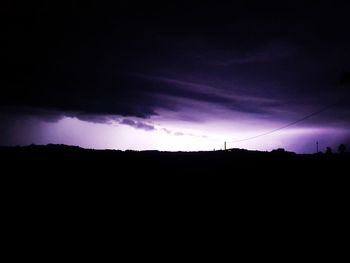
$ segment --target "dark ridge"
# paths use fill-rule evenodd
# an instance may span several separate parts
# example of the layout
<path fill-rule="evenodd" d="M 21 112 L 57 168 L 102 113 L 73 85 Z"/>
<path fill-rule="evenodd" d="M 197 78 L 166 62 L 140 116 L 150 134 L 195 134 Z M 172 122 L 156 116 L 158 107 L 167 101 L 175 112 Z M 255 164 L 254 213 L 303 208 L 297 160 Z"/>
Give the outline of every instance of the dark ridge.
<path fill-rule="evenodd" d="M 230 149 L 226 151 L 191 152 L 131 151 L 84 149 L 76 146 L 56 145 L 39 146 L 33 145 L 24 147 L 0 147 L 0 155 L 2 171 L 0 183 L 11 196 L 18 196 L 24 198 L 36 196 L 42 201 L 48 198 L 87 198 L 92 195 L 99 199 L 101 196 L 107 203 L 117 196 L 126 202 L 136 198 L 141 203 L 143 199 L 154 198 L 160 202 L 163 197 L 180 198 L 189 195 L 199 198 L 217 198 L 231 200 L 232 195 L 245 202 L 253 197 L 257 203 L 260 198 L 272 198 L 274 202 L 285 199 L 336 198 L 338 203 L 347 199 L 345 195 L 348 191 L 350 154 L 297 154 L 280 149 L 269 152 L 250 151 L 242 149 Z"/>
<path fill-rule="evenodd" d="M 58 145 L 48 144 L 50 145 L 33 145 L 21 147 L 0 147 L 0 153 L 3 164 L 9 171 L 31 173 L 40 174 L 47 171 L 66 173 L 72 173 L 76 176 L 82 173 L 93 173 L 101 175 L 114 174 L 113 177 L 125 177 L 133 175 L 149 178 L 154 176 L 168 178 L 175 176 L 186 177 L 210 177 L 214 178 L 225 177 L 230 179 L 250 175 L 262 177 L 274 176 L 295 178 L 300 177 L 308 178 L 316 173 L 329 174 L 344 174 L 350 160 L 349 153 L 339 154 L 296 154 L 279 148 L 270 152 L 250 151 L 242 149 L 230 149 L 226 151 L 181 152 L 143 151 L 97 150 L 80 148 L 76 146 Z"/>
<path fill-rule="evenodd" d="M 253 226 L 257 223 L 275 225 L 277 221 L 288 218 L 290 231 L 298 227 L 293 227 L 298 220 L 314 214 L 312 224 L 322 218 L 342 218 L 341 213 L 346 212 L 349 183 L 347 171 L 349 167 L 350 154 L 334 154 L 300 155 L 280 150 L 269 152 L 262 152 L 233 149 L 226 151 L 204 152 L 179 152 L 92 150 L 73 146 L 57 145 L 37 146 L 33 145 L 26 147 L 0 147 L 0 154 L 2 171 L 0 184 L 2 188 L 3 205 L 8 225 L 15 225 L 18 231 L 30 231 L 27 229 L 43 229 L 53 222 L 58 232 L 75 229 L 70 220 L 74 217 L 79 218 L 78 225 L 90 222 L 89 228 L 81 229 L 82 236 L 96 221 L 103 228 L 106 222 L 108 226 L 116 224 L 120 227 L 132 225 L 132 229 L 142 226 L 158 224 L 167 218 L 184 224 L 193 216 L 197 218 L 196 225 L 204 219 L 220 227 L 222 221 L 229 225 L 240 219 L 238 226 L 247 224 Z M 37 228 L 23 227 L 23 222 L 32 226 Z"/>

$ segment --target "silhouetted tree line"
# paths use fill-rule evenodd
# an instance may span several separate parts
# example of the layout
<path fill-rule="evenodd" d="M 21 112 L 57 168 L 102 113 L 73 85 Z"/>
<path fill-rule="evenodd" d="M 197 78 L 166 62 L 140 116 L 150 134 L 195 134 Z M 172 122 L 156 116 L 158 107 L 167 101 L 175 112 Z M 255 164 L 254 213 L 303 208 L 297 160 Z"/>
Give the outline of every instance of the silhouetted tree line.
<path fill-rule="evenodd" d="M 338 146 L 338 150 L 339 154 L 344 154 L 346 150 L 346 146 L 345 144 L 341 144 Z M 332 154 L 333 153 L 332 148 L 328 146 L 327 148 L 326 146 L 326 152 L 324 153 L 328 154 Z"/>

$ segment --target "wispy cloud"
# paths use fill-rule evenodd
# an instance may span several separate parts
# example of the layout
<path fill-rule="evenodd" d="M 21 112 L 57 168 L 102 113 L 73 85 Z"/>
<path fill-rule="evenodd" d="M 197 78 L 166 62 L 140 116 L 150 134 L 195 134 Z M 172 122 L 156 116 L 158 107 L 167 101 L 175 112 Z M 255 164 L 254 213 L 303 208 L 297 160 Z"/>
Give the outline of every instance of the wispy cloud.
<path fill-rule="evenodd" d="M 175 132 L 174 135 L 177 136 L 184 136 L 185 134 L 181 132 Z"/>
<path fill-rule="evenodd" d="M 152 125 L 139 121 L 128 119 L 123 119 L 118 123 L 130 126 L 137 129 L 141 129 L 143 130 L 150 131 L 155 130 L 155 127 Z"/>
<path fill-rule="evenodd" d="M 222 106 L 232 111 L 244 112 L 247 113 L 262 114 L 269 113 L 271 105 L 278 102 L 270 98 L 255 96 L 250 96 L 245 94 L 241 94 L 233 89 L 222 89 L 224 88 L 184 80 L 165 77 L 139 74 L 135 74 L 135 76 L 154 82 L 154 86 L 158 88 L 154 92 L 162 96 L 166 96 L 170 98 L 176 98 L 184 100 L 176 102 L 182 105 L 186 99 L 195 102 L 200 102 Z"/>
<path fill-rule="evenodd" d="M 201 138 L 208 138 L 208 136 L 206 135 L 200 135 L 192 133 L 188 133 L 177 131 L 172 131 L 167 128 L 163 128 L 165 127 L 159 129 L 159 130 L 164 132 L 169 135 L 180 136 L 187 136 Z"/>
<path fill-rule="evenodd" d="M 172 133 L 169 129 L 165 128 L 161 128 L 161 130 L 168 134 L 171 134 Z"/>
<path fill-rule="evenodd" d="M 216 53 L 213 59 L 213 64 L 217 66 L 225 66 L 238 65 L 252 63 L 264 63 L 277 62 L 295 55 L 297 54 L 297 48 L 289 44 L 277 41 L 278 42 L 273 42 L 266 46 L 258 48 L 254 50 L 250 50 L 249 52 L 236 54 L 229 54 L 220 52 Z"/>

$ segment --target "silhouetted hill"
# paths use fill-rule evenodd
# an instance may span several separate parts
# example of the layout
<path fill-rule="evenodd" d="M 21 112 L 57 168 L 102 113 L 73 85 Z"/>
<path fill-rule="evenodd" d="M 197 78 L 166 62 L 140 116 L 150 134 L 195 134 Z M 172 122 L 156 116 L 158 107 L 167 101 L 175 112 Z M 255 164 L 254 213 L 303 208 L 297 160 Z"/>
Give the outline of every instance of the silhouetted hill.
<path fill-rule="evenodd" d="M 61 145 L 47 145 L 49 146 L 0 147 L 1 167 L 0 184 L 2 188 L 3 206 L 6 215 L 7 225 L 14 225 L 14 229 L 29 236 L 36 236 L 36 229 L 55 229 L 55 236 L 61 233 L 68 235 L 78 227 L 79 235 L 85 236 L 96 222 L 108 234 L 111 227 L 122 228 L 126 226 L 137 231 L 153 230 L 149 226 L 163 224 L 177 232 L 185 227 L 191 229 L 205 219 L 206 225 L 198 228 L 198 234 L 205 232 L 209 224 L 213 228 L 224 226 L 219 232 L 224 232 L 228 226 L 244 226 L 255 229 L 265 229 L 266 225 L 286 229 L 291 233 L 296 233 L 305 227 L 305 218 L 310 217 L 310 225 L 315 225 L 314 235 L 319 235 L 319 219 L 344 218 L 346 211 L 349 185 L 348 181 L 349 155 L 299 155 L 279 150 L 271 152 L 261 152 L 233 149 L 227 151 L 205 152 L 181 152 L 93 150 Z M 146 237 L 153 236 L 149 232 Z"/>
<path fill-rule="evenodd" d="M 69 173 L 77 174 L 86 173 L 94 173 L 104 175 L 113 175 L 117 177 L 135 176 L 148 178 L 155 176 L 165 178 L 176 176 L 197 177 L 205 176 L 214 177 L 228 177 L 232 178 L 250 175 L 266 177 L 270 175 L 282 177 L 307 177 L 319 173 L 331 175 L 344 175 L 350 160 L 350 154 L 335 154 L 329 155 L 323 154 L 301 155 L 279 149 L 268 152 L 250 151 L 242 149 L 230 149 L 226 151 L 191 152 L 132 151 L 106 150 L 100 150 L 84 149 L 76 146 L 56 145 L 50 145 L 42 146 L 32 145 L 24 147 L 0 147 L 0 154 L 3 165 L 10 169 L 11 173 L 22 172 L 28 173 L 32 172 L 40 174 L 48 172 L 59 172 L 63 175 Z"/>
<path fill-rule="evenodd" d="M 233 193 L 274 194 L 273 196 L 284 195 L 294 196 L 297 191 L 300 197 L 304 194 L 317 195 L 327 193 L 331 193 L 336 196 L 347 192 L 348 185 L 350 154 L 325 154 L 301 155 L 285 151 L 281 149 L 270 152 L 251 151 L 239 149 L 231 149 L 227 151 L 195 152 L 128 151 L 83 149 L 79 147 L 60 145 L 37 146 L 32 145 L 25 147 L 0 147 L 2 183 L 17 192 L 25 193 L 29 191 L 46 193 L 44 195 L 55 193 L 60 196 L 64 193 L 75 194 L 81 192 L 88 194 L 95 193 L 103 196 L 123 192 L 132 192 L 137 195 L 143 193 L 147 196 L 156 192 L 164 194 L 182 192 L 220 195 Z"/>

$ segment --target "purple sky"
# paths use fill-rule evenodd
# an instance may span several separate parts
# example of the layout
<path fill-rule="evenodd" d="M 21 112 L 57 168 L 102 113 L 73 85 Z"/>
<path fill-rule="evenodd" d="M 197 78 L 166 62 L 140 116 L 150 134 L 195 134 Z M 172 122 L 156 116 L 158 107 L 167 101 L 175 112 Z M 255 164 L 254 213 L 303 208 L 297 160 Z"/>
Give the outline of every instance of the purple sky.
<path fill-rule="evenodd" d="M 324 150 L 328 145 L 335 149 L 342 142 L 347 142 L 349 139 L 350 127 L 335 125 L 306 125 L 301 123 L 268 135 L 254 139 L 240 142 L 235 141 L 256 136 L 280 127 L 285 123 L 272 120 L 263 120 L 252 115 L 248 114 L 238 122 L 231 121 L 238 117 L 234 114 L 230 119 L 227 112 L 221 117 L 214 116 L 220 109 L 210 114 L 196 111 L 191 112 L 191 116 L 196 116 L 202 121 L 194 120 L 189 120 L 183 117 L 189 112 L 188 108 L 183 112 L 162 112 L 158 115 L 145 120 L 141 118 L 116 116 L 104 116 L 105 119 L 91 121 L 92 117 L 90 115 L 87 121 L 73 117 L 62 116 L 58 119 L 43 119 L 41 115 L 34 115 L 11 118 L 11 122 L 7 125 L 3 134 L 3 145 L 13 145 L 44 144 L 52 143 L 74 145 L 78 145 L 85 148 L 106 149 L 160 150 L 171 151 L 189 151 L 223 149 L 225 140 L 228 148 L 241 148 L 266 151 L 278 148 L 282 148 L 300 153 L 313 153 L 316 148 L 316 141 L 319 141 L 319 150 Z M 4 118 L 0 118 L 5 123 Z"/>
<path fill-rule="evenodd" d="M 187 151 L 221 149 L 226 140 L 228 148 L 243 148 L 261 150 L 280 148 L 298 152 L 314 152 L 317 140 L 322 151 L 328 146 L 335 148 L 341 143 L 350 144 L 350 49 L 350 40 L 348 14 L 349 4 L 340 1 L 309 3 L 297 1 L 235 1 L 229 4 L 190 1 L 160 4 L 117 3 L 106 5 L 93 1 L 81 5 L 74 1 L 70 4 L 54 3 L 43 4 L 35 1 L 28 3 L 5 3 L 1 18 L 4 40 L 1 44 L 3 77 L 0 81 L 2 92 L 0 99 L 0 122 L 1 132 L 0 145 L 16 145 L 61 143 L 92 148 Z M 302 119 L 316 112 L 313 116 L 276 132 L 250 140 L 238 141 L 264 134 Z"/>

